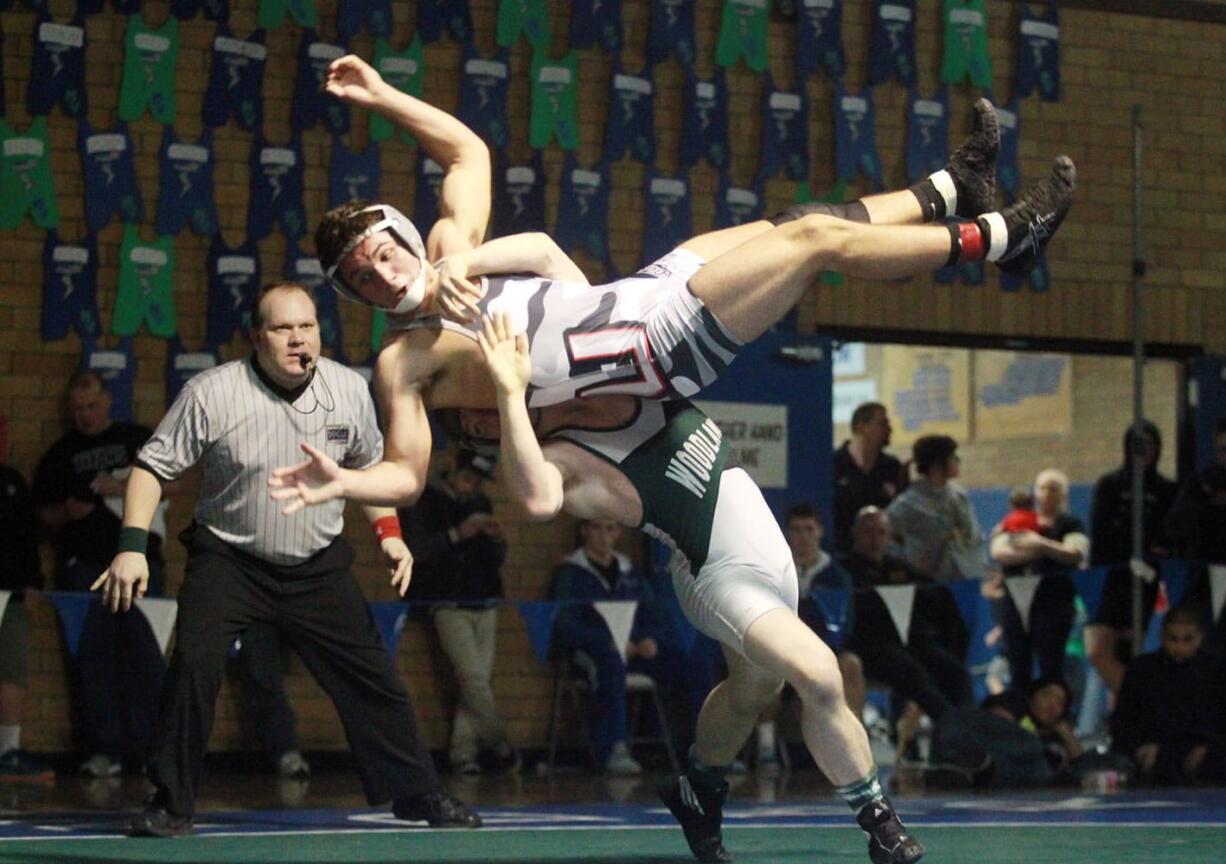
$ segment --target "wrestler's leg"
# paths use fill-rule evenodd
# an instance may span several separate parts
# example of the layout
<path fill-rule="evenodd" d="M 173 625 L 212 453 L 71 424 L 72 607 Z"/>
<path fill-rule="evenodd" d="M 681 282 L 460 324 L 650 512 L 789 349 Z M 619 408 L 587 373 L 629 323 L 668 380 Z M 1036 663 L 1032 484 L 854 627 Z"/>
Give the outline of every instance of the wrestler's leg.
<path fill-rule="evenodd" d="M 988 259 L 1001 262 L 1004 268 L 1026 270 L 1033 265 L 1070 208 L 1076 173 L 1071 161 L 1064 157 L 1057 158 L 1049 175 L 1009 208 L 961 225 L 888 226 L 858 223 L 823 215 L 809 215 L 775 228 L 710 261 L 689 280 L 690 290 L 735 338 L 751 341 L 786 315 L 822 271 L 834 271 L 861 278 L 889 280 L 930 272 L 957 261 Z"/>

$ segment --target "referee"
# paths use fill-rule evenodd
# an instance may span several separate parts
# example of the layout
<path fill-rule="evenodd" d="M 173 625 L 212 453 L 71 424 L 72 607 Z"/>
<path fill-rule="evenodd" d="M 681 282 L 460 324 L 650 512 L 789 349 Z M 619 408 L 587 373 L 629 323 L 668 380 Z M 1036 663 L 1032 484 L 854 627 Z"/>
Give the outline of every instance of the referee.
<path fill-rule="evenodd" d="M 252 304 L 253 357 L 216 366 L 190 380 L 138 455 L 126 488 L 124 523 L 115 559 L 95 583 L 113 610 L 124 609 L 144 593 L 149 575 L 145 552 L 149 524 L 165 484 L 199 461 L 204 466 L 193 522 L 181 537 L 188 550 L 185 578 L 178 596 L 177 640 L 165 686 L 151 769 L 156 792 L 129 828 L 133 835 L 166 836 L 192 833 L 195 800 L 229 646 L 251 623 L 270 622 L 277 626 L 336 705 L 369 802 L 391 802 L 397 818 L 427 822 L 434 827 L 480 827 L 480 816 L 442 789 L 429 754 L 419 739 L 408 693 L 396 673 L 351 568 L 354 551 L 342 536 L 344 501 L 283 515 L 266 490 L 273 467 L 298 459 L 302 441 L 355 469 L 380 461 L 383 443 L 366 383 L 356 372 L 320 356 L 320 336 L 314 302 L 304 286 L 280 281 L 263 288 Z M 412 561 L 393 509 L 365 507 L 396 587 L 402 595 L 409 584 Z"/>

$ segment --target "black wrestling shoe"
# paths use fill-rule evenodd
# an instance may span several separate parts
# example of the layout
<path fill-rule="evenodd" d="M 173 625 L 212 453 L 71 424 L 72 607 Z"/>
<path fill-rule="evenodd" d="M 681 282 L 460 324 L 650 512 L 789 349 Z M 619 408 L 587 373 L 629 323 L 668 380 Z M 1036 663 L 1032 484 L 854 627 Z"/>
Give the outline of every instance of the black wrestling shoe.
<path fill-rule="evenodd" d="M 868 851 L 872 864 L 912 864 L 921 860 L 925 852 L 923 845 L 907 833 L 892 805 L 886 800 L 866 805 L 857 816 L 857 822 L 868 837 Z"/>
<path fill-rule="evenodd" d="M 195 830 L 192 817 L 175 815 L 159 804 L 149 803 L 142 812 L 131 819 L 127 833 L 134 837 L 171 837 L 195 835 Z"/>
<path fill-rule="evenodd" d="M 969 220 L 996 209 L 996 162 L 1000 146 L 1000 132 L 996 110 L 988 99 L 980 98 L 973 105 L 974 117 L 971 134 L 952 154 L 946 168 L 954 182 L 957 193 L 957 210 L 952 214 Z"/>
<path fill-rule="evenodd" d="M 1059 156 L 1054 160 L 1048 177 L 1032 186 L 1030 190 L 1013 204 L 996 214 L 980 217 L 980 223 L 989 219 L 994 230 L 1003 222 L 1007 235 L 1007 247 L 996 263 L 1005 272 L 1019 277 L 1028 275 L 1041 256 L 1070 209 L 1076 184 L 1076 168 L 1068 156 Z"/>
<path fill-rule="evenodd" d="M 685 775 L 665 777 L 658 782 L 657 789 L 660 797 L 681 826 L 690 849 L 697 860 L 709 864 L 726 864 L 733 861 L 733 857 L 722 844 L 722 808 L 729 791 L 728 783 L 722 780 L 715 789 L 702 789 L 694 786 Z"/>
<path fill-rule="evenodd" d="M 482 826 L 482 819 L 464 803 L 444 790 L 440 789 L 416 797 L 397 800 L 393 805 L 393 813 L 396 818 L 407 821 L 426 821 L 432 828 L 478 828 Z"/>

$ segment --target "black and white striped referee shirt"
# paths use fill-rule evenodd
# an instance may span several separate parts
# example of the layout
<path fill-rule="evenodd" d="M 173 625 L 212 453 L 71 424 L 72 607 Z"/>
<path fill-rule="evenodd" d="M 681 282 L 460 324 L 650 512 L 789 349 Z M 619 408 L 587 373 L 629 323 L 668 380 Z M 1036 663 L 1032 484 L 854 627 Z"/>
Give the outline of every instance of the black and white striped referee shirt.
<path fill-rule="evenodd" d="M 288 517 L 280 512 L 283 504 L 270 498 L 267 482 L 274 468 L 299 463 L 305 458 L 299 444 L 305 442 L 328 454 L 345 468 L 363 468 L 382 459 L 383 442 L 366 380 L 345 366 L 321 356 L 309 384 L 289 392 L 268 378 L 253 357 L 220 365 L 190 379 L 135 460 L 164 481 L 174 480 L 197 461 L 203 462 L 203 479 L 193 518 L 233 547 L 275 564 L 298 564 L 331 543 L 343 530 L 344 499 L 307 507 Z"/>

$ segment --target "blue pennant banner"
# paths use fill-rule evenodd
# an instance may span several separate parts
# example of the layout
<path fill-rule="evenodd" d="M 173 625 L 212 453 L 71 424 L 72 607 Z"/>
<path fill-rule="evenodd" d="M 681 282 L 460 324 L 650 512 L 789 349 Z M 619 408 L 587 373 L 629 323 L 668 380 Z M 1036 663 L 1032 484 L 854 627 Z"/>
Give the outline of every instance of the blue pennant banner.
<path fill-rule="evenodd" d="M 390 655 L 394 659 L 397 652 L 399 639 L 404 629 L 408 611 L 408 604 L 403 601 L 376 601 L 367 603 Z"/>
<path fill-rule="evenodd" d="M 96 600 L 95 594 L 83 592 L 60 592 L 46 592 L 45 596 L 51 601 L 59 616 L 66 645 L 71 656 L 75 658 L 78 653 L 88 611 Z"/>
<path fill-rule="evenodd" d="M 548 659 L 553 625 L 558 613 L 558 604 L 551 601 L 514 601 L 523 620 L 534 652 L 539 662 L 545 663 Z"/>

